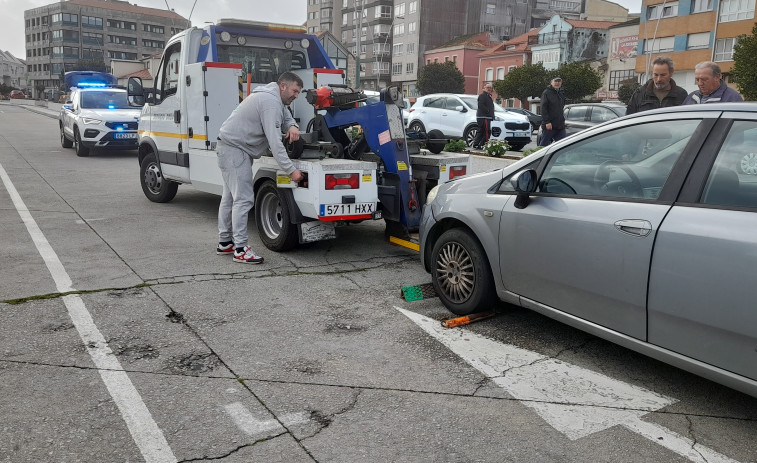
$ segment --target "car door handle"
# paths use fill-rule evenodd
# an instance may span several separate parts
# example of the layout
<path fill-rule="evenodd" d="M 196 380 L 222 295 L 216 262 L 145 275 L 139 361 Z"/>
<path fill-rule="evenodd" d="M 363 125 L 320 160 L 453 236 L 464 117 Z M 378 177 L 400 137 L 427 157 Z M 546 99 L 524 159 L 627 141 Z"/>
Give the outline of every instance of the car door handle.
<path fill-rule="evenodd" d="M 649 235 L 652 229 L 652 225 L 649 221 L 636 219 L 626 219 L 617 221 L 614 224 L 617 229 L 622 232 L 636 236 L 645 236 Z"/>

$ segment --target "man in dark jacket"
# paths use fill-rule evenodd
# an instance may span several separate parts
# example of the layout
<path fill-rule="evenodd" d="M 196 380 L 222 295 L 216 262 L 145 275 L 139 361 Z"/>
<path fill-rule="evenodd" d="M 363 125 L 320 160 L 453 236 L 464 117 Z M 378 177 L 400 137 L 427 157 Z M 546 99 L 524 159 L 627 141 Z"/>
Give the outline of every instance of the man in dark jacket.
<path fill-rule="evenodd" d="M 554 77 L 551 81 L 550 86 L 545 89 L 541 96 L 542 134 L 538 144 L 540 146 L 546 146 L 554 141 L 558 141 L 566 136 L 564 112 L 565 100 L 564 92 L 561 87 L 563 80 L 559 77 Z"/>
<path fill-rule="evenodd" d="M 685 100 L 683 104 L 697 104 L 727 102 L 741 102 L 744 100 L 737 91 L 727 86 L 722 79 L 722 72 L 719 66 L 715 62 L 706 61 L 698 63 L 695 67 L 695 81 L 699 89 L 691 93 Z"/>
<path fill-rule="evenodd" d="M 478 129 L 473 144 L 473 148 L 482 149 L 484 144 L 488 141 L 490 134 L 491 122 L 494 117 L 494 103 L 492 97 L 493 87 L 492 83 L 484 83 L 483 91 L 478 98 L 478 108 L 476 113 Z"/>
<path fill-rule="evenodd" d="M 652 78 L 645 84 L 637 89 L 631 97 L 627 105 L 626 114 L 632 114 L 638 112 L 664 107 L 668 107 L 681 105 L 688 95 L 687 91 L 682 88 L 677 86 L 675 82 L 672 78 L 674 71 L 674 65 L 672 60 L 668 57 L 657 57 L 652 63 Z"/>

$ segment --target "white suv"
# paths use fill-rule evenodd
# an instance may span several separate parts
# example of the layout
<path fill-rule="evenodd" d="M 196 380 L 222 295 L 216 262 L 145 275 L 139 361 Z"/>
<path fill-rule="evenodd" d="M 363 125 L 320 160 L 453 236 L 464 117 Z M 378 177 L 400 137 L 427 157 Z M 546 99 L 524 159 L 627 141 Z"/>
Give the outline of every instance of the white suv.
<path fill-rule="evenodd" d="M 59 116 L 59 121 L 61 145 L 65 148 L 74 147 L 78 156 L 89 156 L 91 148 L 124 149 L 138 149 L 138 136 L 137 129 L 140 112 L 140 108 L 129 106 L 125 89 L 102 86 L 94 87 L 74 88 L 68 101 L 62 107 Z"/>
<path fill-rule="evenodd" d="M 427 132 L 435 129 L 441 131 L 445 137 L 465 140 L 468 146 L 472 146 L 478 130 L 476 115 L 478 96 L 462 94 L 443 94 L 439 93 L 419 97 L 411 108 L 408 123 L 408 131 L 421 132 Z M 531 126 L 527 117 L 517 113 L 509 112 L 504 108 L 495 103 L 495 120 L 492 121 L 490 139 L 506 140 L 513 150 L 519 150 L 532 141 L 531 136 Z"/>

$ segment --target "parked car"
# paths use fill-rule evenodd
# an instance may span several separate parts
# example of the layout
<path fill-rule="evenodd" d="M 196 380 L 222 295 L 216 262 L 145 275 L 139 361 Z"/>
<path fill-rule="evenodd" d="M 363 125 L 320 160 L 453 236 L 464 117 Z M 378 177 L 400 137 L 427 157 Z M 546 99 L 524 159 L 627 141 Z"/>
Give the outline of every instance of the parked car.
<path fill-rule="evenodd" d="M 757 267 L 757 181 L 737 168 L 745 153 L 755 151 L 751 143 L 757 136 L 757 103 L 729 103 L 672 107 L 630 115 L 584 131 L 557 142 L 504 169 L 456 179 L 435 187 L 428 196 L 420 228 L 420 257 L 444 306 L 457 315 L 489 310 L 497 299 L 533 310 L 603 338 L 757 397 L 757 287 L 743 282 Z"/>
<path fill-rule="evenodd" d="M 367 97 L 366 104 L 374 104 L 380 102 L 380 92 L 367 90 L 362 91 Z M 404 106 L 401 111 L 402 111 L 403 122 L 406 127 L 408 122 L 409 117 L 409 113 L 408 109 L 410 108 L 411 104 L 408 98 L 403 98 Z"/>
<path fill-rule="evenodd" d="M 625 115 L 627 106 L 619 103 L 582 103 L 566 105 L 564 109 L 564 113 L 566 121 L 566 132 L 568 136 L 590 127 Z"/>
<path fill-rule="evenodd" d="M 531 124 L 533 132 L 537 130 L 541 124 L 542 120 L 542 116 L 534 113 L 528 110 L 521 108 L 509 107 L 505 108 L 508 112 L 512 112 L 524 115 L 528 118 Z"/>
<path fill-rule="evenodd" d="M 71 92 L 70 99 L 62 106 L 59 116 L 59 124 L 61 145 L 65 148 L 74 148 L 78 156 L 89 156 L 91 148 L 124 149 L 138 149 L 138 122 L 141 110 L 128 104 L 126 90 L 121 88 L 105 87 L 87 87 L 85 82 L 84 87 L 76 88 Z"/>
<path fill-rule="evenodd" d="M 476 95 L 452 94 L 440 93 L 419 97 L 409 111 L 408 131 L 417 132 L 428 132 L 435 129 L 441 131 L 445 137 L 465 140 L 467 146 L 472 146 L 478 130 L 476 118 L 476 112 L 478 104 Z M 514 151 L 520 150 L 527 144 L 531 142 L 531 126 L 526 116 L 512 112 L 508 112 L 502 107 L 495 103 L 495 118 L 492 122 L 490 139 L 506 140 Z"/>
<path fill-rule="evenodd" d="M 9 97 L 12 99 L 25 99 L 26 97 L 24 93 L 22 91 L 18 90 L 12 90 L 10 93 Z"/>

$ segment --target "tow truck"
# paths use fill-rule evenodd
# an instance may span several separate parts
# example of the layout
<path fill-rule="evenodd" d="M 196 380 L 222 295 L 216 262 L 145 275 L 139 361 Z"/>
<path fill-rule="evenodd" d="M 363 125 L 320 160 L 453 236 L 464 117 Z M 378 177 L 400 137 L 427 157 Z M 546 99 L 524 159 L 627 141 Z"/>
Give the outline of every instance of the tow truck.
<path fill-rule="evenodd" d="M 302 132 L 301 142 L 286 148 L 296 167 L 305 174 L 305 179 L 296 185 L 280 168 L 272 156 L 263 156 L 253 162 L 256 225 L 263 245 L 274 251 L 285 251 L 303 243 L 335 238 L 337 226 L 369 220 L 385 220 L 390 241 L 417 250 L 416 233 L 426 192 L 437 184 L 469 172 L 469 156 L 440 152 L 445 142 L 437 133 L 406 135 L 401 113 L 403 101 L 397 88 L 382 89 L 378 103 L 367 104 L 364 92 L 346 87 L 344 71 L 335 68 L 317 38 L 298 26 L 223 19 L 212 25 L 190 28 L 169 39 L 154 78 L 155 88 L 144 88 L 141 79 L 132 77 L 127 81 L 130 103 L 142 107 L 139 123 L 139 147 L 140 181 L 145 197 L 154 202 L 169 202 L 175 197 L 179 184 L 191 184 L 199 190 L 221 195 L 223 182 L 215 151 L 220 126 L 241 101 L 256 87 L 276 80 L 282 72 L 291 71 L 303 78 L 303 92 L 289 107 Z M 421 153 L 421 145 L 433 153 Z"/>

